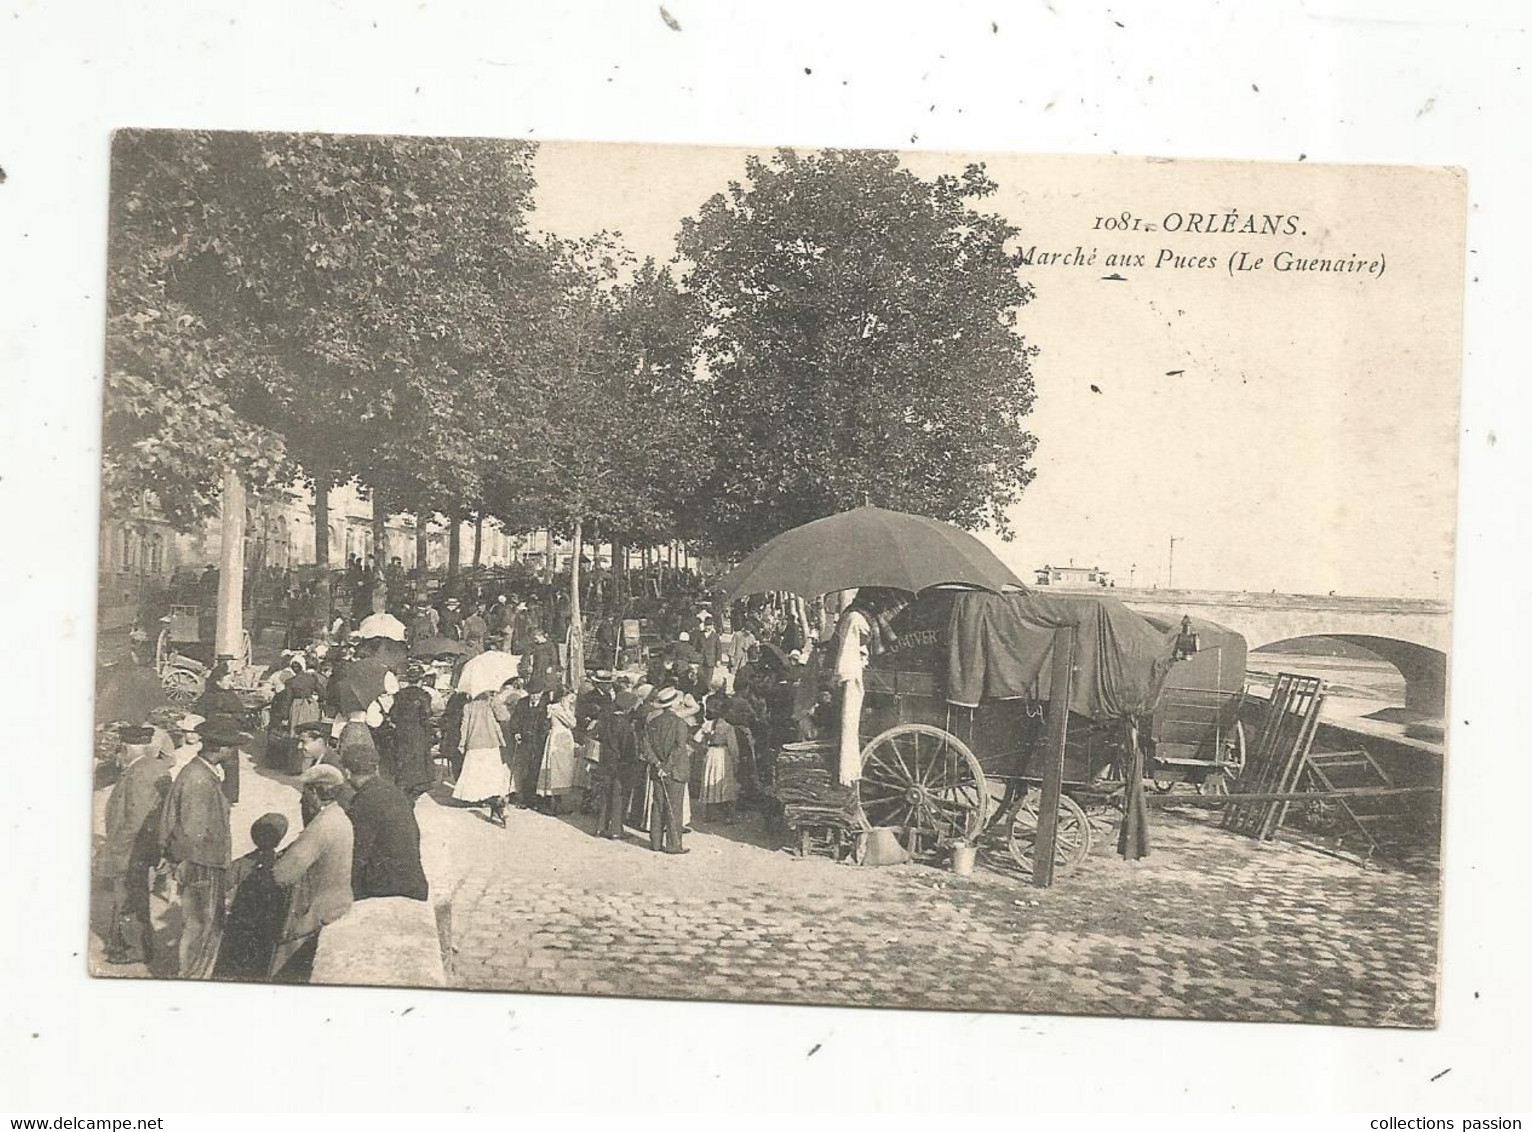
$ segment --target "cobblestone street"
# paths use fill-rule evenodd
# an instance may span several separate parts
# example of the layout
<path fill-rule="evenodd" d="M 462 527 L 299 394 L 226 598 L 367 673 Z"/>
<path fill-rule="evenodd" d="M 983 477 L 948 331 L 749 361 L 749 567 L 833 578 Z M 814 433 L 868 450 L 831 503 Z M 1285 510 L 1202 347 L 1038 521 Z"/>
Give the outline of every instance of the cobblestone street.
<path fill-rule="evenodd" d="M 600 842 L 586 832 L 591 818 L 558 819 L 516 810 L 504 832 L 465 812 L 442 810 L 430 820 L 448 834 L 459 869 L 453 901 L 453 984 L 466 988 L 798 1003 L 1430 1027 L 1435 1013 L 1437 877 L 1353 865 L 1292 844 L 1260 847 L 1201 816 L 1165 814 L 1156 821 L 1152 856 L 1130 866 L 1104 846 L 1047 892 L 983 865 L 968 879 L 922 865 L 862 869 L 775 851 L 758 815 L 733 827 L 699 825 L 684 858 L 655 855 L 630 831 L 625 843 Z"/>

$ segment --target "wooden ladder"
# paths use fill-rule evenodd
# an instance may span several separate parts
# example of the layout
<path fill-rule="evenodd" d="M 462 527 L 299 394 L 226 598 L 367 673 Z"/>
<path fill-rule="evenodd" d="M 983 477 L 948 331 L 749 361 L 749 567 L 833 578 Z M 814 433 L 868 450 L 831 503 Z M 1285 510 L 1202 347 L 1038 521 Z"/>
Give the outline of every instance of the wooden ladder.
<path fill-rule="evenodd" d="M 1252 755 L 1231 791 L 1231 801 L 1224 811 L 1223 826 L 1262 841 L 1271 841 L 1286 817 L 1290 803 L 1274 801 L 1239 803 L 1236 795 L 1283 793 L 1297 790 L 1315 736 L 1324 699 L 1321 679 L 1290 673 L 1278 674 Z"/>

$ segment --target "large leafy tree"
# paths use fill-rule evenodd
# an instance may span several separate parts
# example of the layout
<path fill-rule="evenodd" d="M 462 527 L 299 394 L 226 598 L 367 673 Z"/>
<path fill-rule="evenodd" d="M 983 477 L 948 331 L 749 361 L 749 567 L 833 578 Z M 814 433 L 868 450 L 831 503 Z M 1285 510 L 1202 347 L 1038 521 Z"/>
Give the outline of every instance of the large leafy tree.
<path fill-rule="evenodd" d="M 485 140 L 252 134 L 132 132 L 119 135 L 117 158 L 128 200 L 138 200 L 153 219 L 149 245 L 168 249 L 150 267 L 201 348 L 226 361 L 214 382 L 222 407 L 284 440 L 291 470 L 310 477 L 322 513 L 329 485 L 359 475 L 374 491 L 378 510 L 448 507 L 478 493 L 479 407 L 474 391 L 509 337 L 501 300 L 515 290 L 531 189 L 532 145 Z M 326 526 L 316 522 L 316 558 L 327 560 Z"/>
<path fill-rule="evenodd" d="M 710 326 L 699 340 L 711 389 L 716 471 L 691 504 L 694 532 L 725 553 L 744 552 L 782 530 L 865 502 L 930 515 L 971 528 L 987 524 L 1008 536 L 1006 512 L 1033 477 L 1034 438 L 1022 425 L 1034 402 L 1029 347 L 1017 330 L 1018 311 L 1032 296 L 1018 274 L 1017 228 L 978 205 L 997 188 L 980 165 L 926 180 L 903 168 L 894 153 L 832 150 L 808 156 L 780 149 L 770 161 L 750 158 L 744 179 L 715 196 L 681 226 L 679 255 L 690 264 L 683 285 L 703 305 Z"/>
<path fill-rule="evenodd" d="M 671 273 L 648 261 L 638 266 L 612 235 L 605 233 L 581 240 L 545 239 L 544 280 L 535 291 L 542 308 L 528 321 L 535 329 L 532 361 L 518 386 L 514 422 L 507 425 L 508 441 L 494 453 L 490 511 L 511 529 L 544 526 L 573 536 L 576 566 L 570 580 L 575 670 L 579 671 L 579 550 L 586 537 L 612 542 L 615 548 L 674 536 L 679 505 L 710 465 L 705 391 L 694 375 L 695 307 L 677 288 Z"/>
<path fill-rule="evenodd" d="M 103 403 L 102 485 L 104 514 L 121 517 L 131 514 L 147 496 L 156 500 L 162 515 L 178 529 L 188 530 L 217 511 L 224 467 L 239 466 L 253 484 L 268 481 L 284 462 L 281 436 L 240 416 L 229 400 L 232 373 L 251 359 L 247 343 L 221 326 L 215 334 L 199 304 L 189 299 L 178 278 L 198 240 L 186 219 L 198 206 L 189 183 L 202 170 L 192 135 L 163 131 L 119 134 L 114 155 Z"/>

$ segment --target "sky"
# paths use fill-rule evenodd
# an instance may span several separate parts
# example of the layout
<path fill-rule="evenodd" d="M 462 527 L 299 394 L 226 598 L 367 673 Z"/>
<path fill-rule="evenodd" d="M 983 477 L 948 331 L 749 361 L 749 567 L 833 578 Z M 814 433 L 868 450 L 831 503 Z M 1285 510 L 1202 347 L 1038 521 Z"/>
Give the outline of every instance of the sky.
<path fill-rule="evenodd" d="M 981 160 L 1001 189 L 982 204 L 1019 226 L 1022 247 L 1096 255 L 1095 264 L 1035 263 L 1022 271 L 1037 295 L 1021 312 L 1020 331 L 1041 351 L 1032 364 L 1038 401 L 1027 425 L 1039 438 L 1035 480 L 1012 511 L 1014 540 L 986 539 L 1025 581 L 1043 563 L 1100 566 L 1123 585 L 1445 598 L 1452 593 L 1465 185 L 1456 170 L 1422 168 L 911 152 L 901 158 L 925 177 Z M 533 227 L 567 236 L 614 229 L 637 255 L 670 260 L 681 219 L 742 174 L 748 149 L 543 142 Z M 1276 271 L 1279 253 L 1296 260 L 1351 259 L 1374 265 L 1371 272 Z M 1108 231 L 1108 219 L 1125 216 L 1157 230 Z M 1259 268 L 1230 271 L 1240 251 Z M 1108 256 L 1144 256 L 1143 263 L 1107 261 Z"/>

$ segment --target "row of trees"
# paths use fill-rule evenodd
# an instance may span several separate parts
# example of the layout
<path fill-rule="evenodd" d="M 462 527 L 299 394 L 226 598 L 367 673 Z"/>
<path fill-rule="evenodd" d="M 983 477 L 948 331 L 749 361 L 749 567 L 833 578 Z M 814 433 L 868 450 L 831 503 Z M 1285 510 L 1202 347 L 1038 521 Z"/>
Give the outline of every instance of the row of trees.
<path fill-rule="evenodd" d="M 891 154 L 835 151 L 749 160 L 743 176 L 682 222 L 675 264 L 638 263 L 610 232 L 578 240 L 532 232 L 536 145 L 514 141 L 127 130 L 114 143 L 103 472 L 107 515 L 151 491 L 172 523 L 186 528 L 215 512 L 226 466 L 256 487 L 303 478 L 323 510 L 329 486 L 355 479 L 374 495 L 374 515 L 412 514 L 493 517 L 513 532 L 543 528 L 633 547 L 683 538 L 725 555 L 741 554 L 782 529 L 866 501 L 1007 532 L 1005 513 L 1030 480 L 1034 440 L 1021 424 L 1033 401 L 1028 348 L 1015 323 L 1029 296 L 1009 221 L 975 207 L 996 188 L 979 167 L 925 181 Z M 316 522 L 316 561 L 329 562 L 326 515 Z"/>

